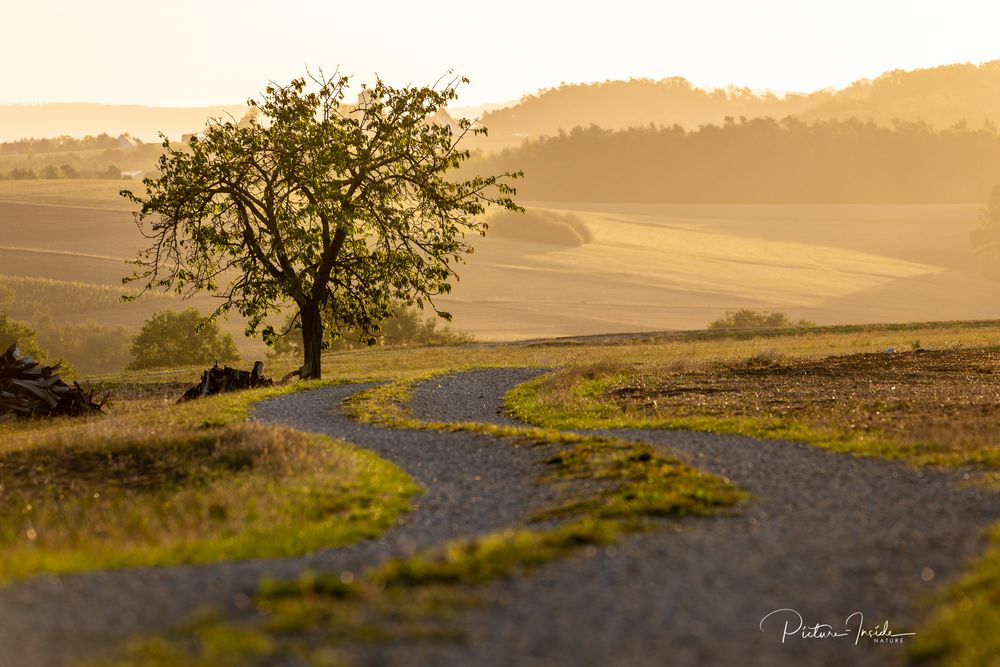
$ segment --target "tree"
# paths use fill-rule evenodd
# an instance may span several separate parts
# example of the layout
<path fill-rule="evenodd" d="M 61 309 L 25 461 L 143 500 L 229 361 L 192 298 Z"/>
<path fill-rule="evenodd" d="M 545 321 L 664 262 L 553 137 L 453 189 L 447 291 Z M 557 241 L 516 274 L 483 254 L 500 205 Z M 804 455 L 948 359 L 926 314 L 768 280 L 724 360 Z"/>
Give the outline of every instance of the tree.
<path fill-rule="evenodd" d="M 127 368 L 133 370 L 146 368 L 213 363 L 225 363 L 240 360 L 235 342 L 230 334 L 222 334 L 216 322 L 203 316 L 194 307 L 180 311 L 165 310 L 157 312 L 145 323 L 133 342 L 131 348 L 132 359 Z"/>
<path fill-rule="evenodd" d="M 1000 250 L 1000 184 L 993 188 L 986 206 L 979 210 L 976 226 L 971 232 L 971 238 L 974 251 L 978 254 L 986 256 L 996 256 Z"/>
<path fill-rule="evenodd" d="M 793 321 L 785 313 L 768 311 L 757 311 L 743 308 L 736 311 L 728 311 L 724 317 L 714 321 L 708 325 L 708 329 L 755 329 L 770 328 L 809 327 L 816 326 L 814 322 L 802 319 L 797 322 Z"/>
<path fill-rule="evenodd" d="M 269 85 L 260 100 L 247 103 L 260 111 L 236 122 L 217 120 L 179 149 L 164 139 L 158 177 L 145 179 L 145 197 L 123 189 L 122 195 L 141 205 L 136 221 L 153 244 L 139 256 L 133 276 L 145 289 L 166 288 L 188 295 L 200 290 L 214 292 L 223 302 L 213 315 L 235 310 L 248 319 L 247 336 L 263 328 L 264 341 L 271 345 L 278 335 L 265 319 L 290 300 L 298 307 L 295 325 L 303 333 L 303 378 L 320 378 L 324 331 L 335 339 L 345 330 L 357 331 L 372 344 L 394 305 L 430 306 L 445 320 L 451 317 L 434 306 L 433 298 L 450 291 L 456 263 L 472 250 L 464 234 L 485 231 L 482 215 L 489 206 L 518 211 L 508 180 L 520 174 L 451 179 L 449 174 L 470 156 L 458 146 L 465 135 L 484 132 L 465 119 L 452 126 L 441 113 L 464 79 L 428 87 L 393 88 L 380 80 L 363 88 L 357 106 L 343 103 L 349 78 L 320 76 L 296 79 L 286 86 Z"/>
<path fill-rule="evenodd" d="M 37 361 L 45 361 L 47 356 L 38 344 L 35 331 L 26 323 L 10 319 L 5 313 L 0 312 L 0 355 L 13 344 L 17 344 L 22 354 L 31 356 Z"/>

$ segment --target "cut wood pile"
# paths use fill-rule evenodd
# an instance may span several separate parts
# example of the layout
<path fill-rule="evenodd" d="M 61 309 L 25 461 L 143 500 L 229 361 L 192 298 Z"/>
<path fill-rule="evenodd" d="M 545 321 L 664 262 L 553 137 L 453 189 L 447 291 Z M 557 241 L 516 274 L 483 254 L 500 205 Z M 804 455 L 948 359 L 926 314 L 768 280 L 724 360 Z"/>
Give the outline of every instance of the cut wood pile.
<path fill-rule="evenodd" d="M 70 388 L 56 373 L 60 366 L 43 366 L 28 355 L 22 356 L 15 343 L 0 358 L 0 420 L 19 417 L 75 416 L 101 412 L 107 397 L 99 402 L 94 401 L 94 392 L 86 392 L 75 382 Z"/>
<path fill-rule="evenodd" d="M 273 386 L 273 380 L 263 377 L 263 362 L 256 361 L 251 371 L 238 370 L 229 367 L 219 368 L 217 364 L 203 372 L 201 382 L 187 390 L 178 402 L 190 400 L 206 396 L 252 388 Z"/>

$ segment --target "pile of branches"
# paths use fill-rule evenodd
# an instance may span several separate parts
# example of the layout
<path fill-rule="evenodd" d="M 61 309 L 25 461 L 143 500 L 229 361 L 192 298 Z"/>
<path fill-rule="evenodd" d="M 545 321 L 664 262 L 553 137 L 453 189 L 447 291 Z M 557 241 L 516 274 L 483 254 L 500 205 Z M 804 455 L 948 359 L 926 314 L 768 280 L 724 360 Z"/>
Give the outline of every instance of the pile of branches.
<path fill-rule="evenodd" d="M 206 396 L 252 388 L 273 386 L 273 381 L 263 376 L 263 362 L 257 361 L 254 365 L 252 371 L 243 371 L 228 367 L 220 368 L 217 364 L 203 372 L 201 382 L 187 390 L 178 402 L 191 400 Z"/>
<path fill-rule="evenodd" d="M 0 420 L 13 417 L 77 416 L 102 412 L 107 396 L 99 402 L 94 400 L 94 392 L 85 392 L 75 381 L 73 387 L 68 386 L 56 373 L 60 366 L 43 366 L 28 355 L 22 356 L 15 342 L 0 358 Z"/>

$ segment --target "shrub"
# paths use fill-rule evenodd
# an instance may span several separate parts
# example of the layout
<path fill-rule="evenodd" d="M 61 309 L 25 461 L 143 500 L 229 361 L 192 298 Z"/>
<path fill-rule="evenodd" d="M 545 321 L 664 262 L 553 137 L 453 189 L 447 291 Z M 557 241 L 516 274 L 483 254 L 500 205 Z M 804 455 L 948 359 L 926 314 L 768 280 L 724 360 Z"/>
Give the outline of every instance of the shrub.
<path fill-rule="evenodd" d="M 723 318 L 713 321 L 708 325 L 708 329 L 753 329 L 799 327 L 810 327 L 816 324 L 806 320 L 793 321 L 784 313 L 768 311 L 757 311 L 749 309 L 740 309 L 736 311 L 728 311 Z"/>
<path fill-rule="evenodd" d="M 37 336 L 42 347 L 53 355 L 70 361 L 80 374 L 89 374 L 119 372 L 129 363 L 130 357 L 129 341 L 134 331 L 122 326 L 100 324 L 92 320 L 84 322 L 54 324 L 48 315 L 42 315 L 33 321 L 37 331 Z"/>
<path fill-rule="evenodd" d="M 4 352 L 11 345 L 16 342 L 22 354 L 29 355 L 38 361 L 44 361 L 47 357 L 39 345 L 37 340 L 35 331 L 26 323 L 10 319 L 5 313 L 0 313 L 0 353 Z"/>
<path fill-rule="evenodd" d="M 240 359 L 232 336 L 221 332 L 216 322 L 206 319 L 194 307 L 180 311 L 165 310 L 155 313 L 144 325 L 133 341 L 131 348 L 132 359 L 127 368 L 132 370 L 159 367 L 235 362 Z"/>

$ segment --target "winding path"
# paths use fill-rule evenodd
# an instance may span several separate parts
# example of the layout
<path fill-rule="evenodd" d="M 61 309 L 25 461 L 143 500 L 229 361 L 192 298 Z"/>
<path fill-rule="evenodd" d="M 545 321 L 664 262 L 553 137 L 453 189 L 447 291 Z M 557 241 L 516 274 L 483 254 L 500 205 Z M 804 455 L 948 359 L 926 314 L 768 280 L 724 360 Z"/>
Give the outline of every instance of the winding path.
<path fill-rule="evenodd" d="M 918 598 L 958 571 L 964 560 L 982 548 L 981 529 L 1000 518 L 999 495 L 956 485 L 958 474 L 914 469 L 891 462 L 853 458 L 798 444 L 678 431 L 621 431 L 614 434 L 647 441 L 702 468 L 728 476 L 755 496 L 739 516 L 675 522 L 677 529 L 632 536 L 616 547 L 551 564 L 532 576 L 503 581 L 488 587 L 490 604 L 462 620 L 470 640 L 456 644 L 394 644 L 374 647 L 361 658 L 369 664 L 428 665 L 879 665 L 900 663 L 904 654 L 900 646 L 856 646 L 846 639 L 781 642 L 781 622 L 757 629 L 763 614 L 778 608 L 798 609 L 810 624 L 822 621 L 839 627 L 850 612 L 863 611 L 867 625 L 887 619 L 896 631 L 913 631 Z M 535 485 L 541 452 L 476 434 L 398 431 L 357 424 L 338 414 L 338 402 L 363 386 L 325 388 L 272 399 L 257 406 L 255 417 L 341 438 L 373 450 L 404 468 L 427 490 L 401 524 L 377 540 L 297 558 L 173 568 L 149 568 L 38 579 L 0 589 L 0 665 L 15 667 L 68 665 L 72 657 L 95 654 L 136 633 L 160 631 L 202 605 L 237 607 L 264 574 L 287 578 L 306 568 L 356 571 L 385 558 L 428 545 L 520 524 L 526 515 L 549 500 L 547 488 Z M 498 369 L 452 375 L 418 385 L 412 402 L 416 415 L 440 421 L 505 421 L 498 411 L 504 391 L 539 371 Z"/>

